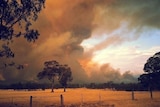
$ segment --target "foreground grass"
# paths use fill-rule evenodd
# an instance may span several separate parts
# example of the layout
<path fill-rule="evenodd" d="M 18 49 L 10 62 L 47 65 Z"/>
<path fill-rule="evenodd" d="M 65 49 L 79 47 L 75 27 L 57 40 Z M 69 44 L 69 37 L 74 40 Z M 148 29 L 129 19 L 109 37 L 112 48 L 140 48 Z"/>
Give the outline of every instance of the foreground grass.
<path fill-rule="evenodd" d="M 29 107 L 30 103 L 30 96 L 33 96 L 32 103 L 33 106 L 31 107 L 56 107 L 60 106 L 60 95 L 63 95 L 65 107 L 160 107 L 160 92 L 154 92 L 153 95 L 153 99 L 150 99 L 150 97 L 149 92 L 135 92 L 135 100 L 132 100 L 131 93 L 132 92 L 122 91 L 115 91 L 100 89 L 92 89 L 80 88 L 78 89 L 67 89 L 67 93 L 66 91 L 64 94 L 63 89 L 56 89 L 54 93 L 51 93 L 51 90 L 47 90 L 43 91 L 39 90 L 40 91 L 22 91 L 4 90 L 0 90 L 0 107 Z"/>

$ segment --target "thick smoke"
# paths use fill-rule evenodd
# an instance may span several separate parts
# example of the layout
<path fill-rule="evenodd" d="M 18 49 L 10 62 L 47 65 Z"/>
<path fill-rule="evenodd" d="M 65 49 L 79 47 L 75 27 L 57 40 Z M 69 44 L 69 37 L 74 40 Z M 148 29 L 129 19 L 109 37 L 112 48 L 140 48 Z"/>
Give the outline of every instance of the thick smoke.
<path fill-rule="evenodd" d="M 110 64 L 105 64 L 101 66 L 97 69 L 93 69 L 93 70 L 90 75 L 90 78 L 91 82 L 95 82 L 100 83 L 106 82 L 113 81 L 117 83 L 123 82 L 130 83 L 135 82 L 137 81 L 135 77 L 129 72 L 131 71 L 127 71 L 123 74 L 121 74 L 119 69 L 115 69 L 110 66 Z"/>
<path fill-rule="evenodd" d="M 17 63 L 23 64 L 26 67 L 22 70 L 18 70 L 13 67 L 9 67 L 5 68 L 3 65 L 3 61 L 7 60 L 9 61 L 13 59 L 2 59 L 1 62 L 0 76 L 0 80 L 7 81 L 12 81 L 31 80 L 36 81 L 36 74 L 42 70 L 44 62 L 50 60 L 56 60 L 63 64 L 68 64 L 72 69 L 74 81 L 72 82 L 77 82 L 81 83 L 88 82 L 99 82 L 116 81 L 114 82 L 122 81 L 131 82 L 136 80 L 129 71 L 123 74 L 120 73 L 120 70 L 112 68 L 110 64 L 99 65 L 91 60 L 95 51 L 104 49 L 112 45 L 117 45 L 121 44 L 126 41 L 131 41 L 138 38 L 139 36 L 138 34 L 145 28 L 155 28 L 159 29 L 160 23 L 158 20 L 160 16 L 159 12 L 160 8 L 158 5 L 160 2 L 159 0 L 150 1 L 152 0 L 99 0 L 46 0 L 46 8 L 40 13 L 39 18 L 37 22 L 33 23 L 33 27 L 39 30 L 41 35 L 38 40 L 34 43 L 30 43 L 26 42 L 23 38 L 15 39 L 11 46 L 16 55 L 13 60 Z M 81 44 L 85 40 L 93 36 L 97 36 L 97 38 L 101 38 L 102 33 L 108 35 L 105 40 L 85 52 Z M 137 35 L 130 36 L 121 34 L 113 33 L 118 29 L 123 26 L 125 22 L 125 29 L 123 33 L 137 31 Z"/>

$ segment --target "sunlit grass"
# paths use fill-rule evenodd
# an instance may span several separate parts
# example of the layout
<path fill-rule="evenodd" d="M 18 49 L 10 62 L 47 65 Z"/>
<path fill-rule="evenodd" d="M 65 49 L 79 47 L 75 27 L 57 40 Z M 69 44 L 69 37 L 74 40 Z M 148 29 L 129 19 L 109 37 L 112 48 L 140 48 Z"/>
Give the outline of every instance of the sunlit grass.
<path fill-rule="evenodd" d="M 154 92 L 153 95 L 153 99 L 150 99 L 150 95 L 149 92 L 134 92 L 135 98 L 135 100 L 132 100 L 131 92 L 127 91 L 115 91 L 100 89 L 93 89 L 79 88 L 77 89 L 67 89 L 67 92 L 63 92 L 63 89 L 57 89 L 53 90 L 56 91 L 53 93 L 52 94 L 50 89 L 43 91 L 40 90 L 36 91 L 29 91 L 21 90 L 23 91 L 4 90 L 0 90 L 0 104 L 16 105 L 17 106 L 21 105 L 23 107 L 28 107 L 30 102 L 30 96 L 33 96 L 33 107 L 43 107 L 47 106 L 60 105 L 60 95 L 63 95 L 64 101 L 64 105 L 69 105 L 75 107 L 75 105 L 79 106 L 90 107 L 94 106 L 98 107 L 101 106 L 112 107 L 110 106 L 119 107 L 159 107 L 160 105 L 160 92 Z M 89 105 L 90 104 L 91 104 L 93 105 Z"/>

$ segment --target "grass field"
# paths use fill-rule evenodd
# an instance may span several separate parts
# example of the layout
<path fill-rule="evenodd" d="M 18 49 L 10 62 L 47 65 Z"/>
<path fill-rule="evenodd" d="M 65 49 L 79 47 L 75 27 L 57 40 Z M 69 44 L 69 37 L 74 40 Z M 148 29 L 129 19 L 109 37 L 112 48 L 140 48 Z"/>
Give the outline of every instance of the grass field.
<path fill-rule="evenodd" d="M 160 92 L 153 92 L 153 99 L 150 99 L 150 95 L 149 92 L 134 92 L 135 100 L 132 100 L 132 93 L 128 91 L 115 91 L 100 89 L 93 89 L 80 88 L 76 89 L 67 89 L 67 92 L 63 92 L 63 89 L 55 89 L 55 93 L 51 93 L 51 90 L 47 90 L 43 91 L 40 90 L 36 91 L 29 91 L 21 90 L 23 91 L 5 90 L 0 90 L 0 107 L 29 107 L 30 105 L 30 96 L 33 96 L 32 101 L 32 107 L 59 107 L 60 105 L 60 95 L 63 95 L 64 103 L 65 107 L 160 107 Z"/>

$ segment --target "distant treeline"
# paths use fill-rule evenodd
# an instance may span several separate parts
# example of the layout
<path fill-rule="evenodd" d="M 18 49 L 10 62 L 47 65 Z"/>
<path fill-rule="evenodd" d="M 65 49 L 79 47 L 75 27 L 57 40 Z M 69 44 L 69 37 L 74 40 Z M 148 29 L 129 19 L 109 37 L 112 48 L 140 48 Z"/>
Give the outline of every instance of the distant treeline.
<path fill-rule="evenodd" d="M 81 84 L 68 84 L 67 88 L 84 88 L 82 87 L 93 89 L 106 89 L 115 90 L 122 91 L 120 90 L 131 91 L 133 90 L 138 91 L 145 91 L 149 89 L 147 88 L 142 86 L 141 84 L 137 83 L 120 83 L 109 82 L 105 83 L 97 83 Z M 0 84 L 0 89 L 8 89 L 21 90 L 25 89 L 26 90 L 36 90 L 40 89 L 42 90 L 49 89 L 51 88 L 51 84 L 47 83 L 40 83 L 28 82 L 24 83 L 18 82 L 20 83 L 9 84 L 11 85 Z M 55 83 L 54 88 L 58 89 L 59 88 L 63 88 L 60 84 L 56 84 Z M 160 89 L 154 89 L 156 90 L 160 90 Z"/>

